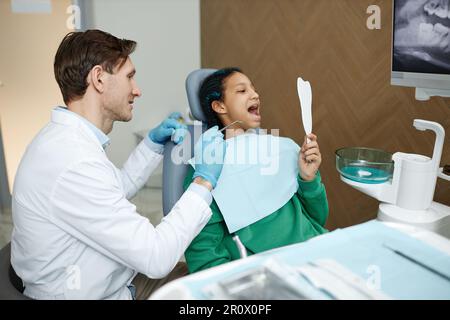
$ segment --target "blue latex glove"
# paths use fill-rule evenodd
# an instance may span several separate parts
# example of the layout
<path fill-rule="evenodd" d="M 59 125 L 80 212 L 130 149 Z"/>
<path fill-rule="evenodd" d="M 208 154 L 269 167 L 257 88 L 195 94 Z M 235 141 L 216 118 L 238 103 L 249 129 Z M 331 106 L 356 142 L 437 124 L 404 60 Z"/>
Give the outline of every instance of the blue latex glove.
<path fill-rule="evenodd" d="M 182 142 L 187 132 L 187 126 L 179 122 L 178 119 L 182 118 L 182 114 L 178 112 L 174 112 L 158 126 L 150 131 L 148 135 L 151 140 L 156 143 L 164 145 L 167 142 L 172 139 L 174 143 L 178 144 Z"/>
<path fill-rule="evenodd" d="M 202 134 L 194 147 L 195 171 L 193 177 L 201 177 L 210 182 L 213 188 L 215 188 L 216 184 L 222 170 L 225 154 L 226 144 L 223 138 L 225 136 L 218 130 L 218 126 L 216 126 L 211 128 Z"/>

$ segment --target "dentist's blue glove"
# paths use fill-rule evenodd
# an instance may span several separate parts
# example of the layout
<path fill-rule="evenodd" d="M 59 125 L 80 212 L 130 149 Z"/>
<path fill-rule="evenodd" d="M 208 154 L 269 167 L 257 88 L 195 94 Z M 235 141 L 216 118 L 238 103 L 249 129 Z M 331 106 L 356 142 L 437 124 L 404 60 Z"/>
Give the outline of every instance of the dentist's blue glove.
<path fill-rule="evenodd" d="M 151 140 L 155 143 L 163 145 L 170 140 L 174 141 L 174 143 L 178 144 L 182 142 L 187 132 L 187 126 L 179 122 L 178 119 L 182 118 L 182 114 L 178 112 L 174 112 L 158 126 L 150 131 L 148 135 Z"/>
<path fill-rule="evenodd" d="M 195 170 L 193 178 L 200 177 L 210 182 L 213 188 L 215 188 L 218 179 L 222 170 L 225 155 L 226 143 L 223 138 L 223 134 L 218 130 L 218 126 L 216 126 L 211 128 L 202 134 L 194 147 Z"/>

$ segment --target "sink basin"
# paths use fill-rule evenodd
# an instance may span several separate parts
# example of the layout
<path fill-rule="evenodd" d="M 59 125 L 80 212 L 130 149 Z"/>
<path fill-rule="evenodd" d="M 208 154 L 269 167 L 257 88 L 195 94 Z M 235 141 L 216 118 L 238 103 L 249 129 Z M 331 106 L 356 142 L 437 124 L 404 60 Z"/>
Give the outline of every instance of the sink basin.
<path fill-rule="evenodd" d="M 389 181 L 392 177 L 394 165 L 391 153 L 381 150 L 369 148 L 357 147 L 349 147 L 336 150 L 336 167 L 339 173 L 346 178 L 358 182 L 372 184 L 383 183 Z"/>

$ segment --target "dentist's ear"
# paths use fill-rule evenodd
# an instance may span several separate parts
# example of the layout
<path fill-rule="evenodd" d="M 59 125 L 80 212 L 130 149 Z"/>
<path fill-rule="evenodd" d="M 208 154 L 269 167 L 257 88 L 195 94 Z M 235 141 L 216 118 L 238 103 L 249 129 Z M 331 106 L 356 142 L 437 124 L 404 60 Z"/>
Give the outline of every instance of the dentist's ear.
<path fill-rule="evenodd" d="M 92 84 L 96 90 L 100 93 L 103 93 L 104 89 L 104 82 L 106 75 L 106 73 L 101 66 L 97 65 L 91 69 L 91 70 L 88 76 L 88 83 Z"/>
<path fill-rule="evenodd" d="M 219 114 L 226 114 L 227 112 L 226 106 L 220 101 L 216 100 L 214 101 L 213 101 L 211 105 L 213 110 L 214 111 Z"/>

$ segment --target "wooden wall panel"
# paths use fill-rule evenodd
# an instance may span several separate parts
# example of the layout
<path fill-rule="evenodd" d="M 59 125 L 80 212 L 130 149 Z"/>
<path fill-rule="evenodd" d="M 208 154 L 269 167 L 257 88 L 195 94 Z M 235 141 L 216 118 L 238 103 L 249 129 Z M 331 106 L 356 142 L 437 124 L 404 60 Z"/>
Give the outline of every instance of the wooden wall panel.
<path fill-rule="evenodd" d="M 254 83 L 261 96 L 263 123 L 264 128 L 279 128 L 282 135 L 290 137 L 300 144 L 304 134 L 296 88 L 296 78 L 300 76 L 310 81 L 313 89 L 313 132 L 317 134 L 323 156 L 321 171 L 330 203 L 330 215 L 327 225 L 330 230 L 363 222 L 376 217 L 378 202 L 341 182 L 335 167 L 335 150 L 347 146 L 363 146 L 383 149 L 392 152 L 400 151 L 431 155 L 434 141 L 434 134 L 415 130 L 412 125 L 413 119 L 418 118 L 440 122 L 448 132 L 441 164 L 450 163 L 450 99 L 434 98 L 427 102 L 415 101 L 413 88 L 390 86 L 392 3 L 386 0 L 201 0 L 201 25 L 202 67 L 219 68 L 229 66 L 240 66 Z M 381 30 L 369 30 L 366 26 L 368 5 L 380 5 L 382 17 Z M 439 178 L 436 191 L 435 200 L 450 206 L 450 183 Z"/>

